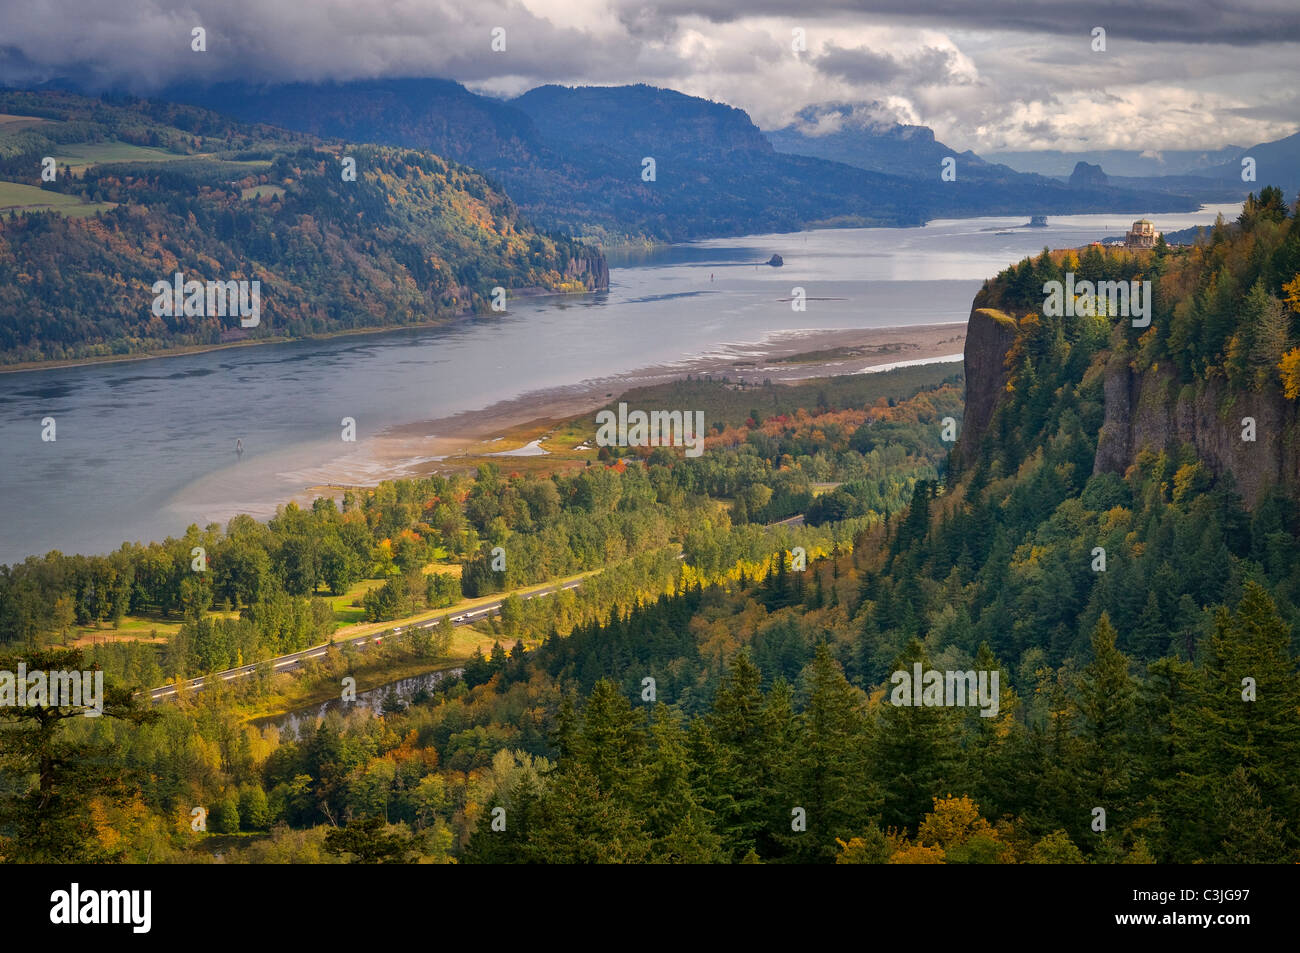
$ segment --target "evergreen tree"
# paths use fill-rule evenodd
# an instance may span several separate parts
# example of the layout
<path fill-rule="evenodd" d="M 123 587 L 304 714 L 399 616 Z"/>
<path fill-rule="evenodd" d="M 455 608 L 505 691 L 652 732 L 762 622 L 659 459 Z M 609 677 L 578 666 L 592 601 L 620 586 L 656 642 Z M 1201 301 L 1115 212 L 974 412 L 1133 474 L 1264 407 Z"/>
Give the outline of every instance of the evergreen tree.
<path fill-rule="evenodd" d="M 867 769 L 868 735 L 862 693 L 847 682 L 827 643 L 818 644 L 813 660 L 804 671 L 803 682 L 808 701 L 797 720 L 800 757 L 792 763 L 788 786 L 787 819 L 794 808 L 803 808 L 807 831 L 795 831 L 788 820 L 781 837 L 796 861 L 833 860 L 838 850 L 837 838 L 849 838 L 872 822 L 881 802 Z"/>
<path fill-rule="evenodd" d="M 1295 784 L 1294 765 L 1300 762 L 1300 684 L 1296 679 L 1294 660 L 1290 656 L 1291 633 L 1266 591 L 1254 581 L 1247 582 L 1235 612 L 1220 608 L 1204 663 L 1189 687 L 1188 703 L 1173 710 L 1175 758 L 1179 782 L 1174 791 L 1177 822 L 1175 860 L 1205 859 L 1220 849 L 1225 832 L 1205 822 L 1220 815 L 1216 801 L 1218 780 L 1241 768 L 1248 782 L 1284 825 L 1287 850 L 1294 852 L 1300 843 L 1300 788 Z"/>

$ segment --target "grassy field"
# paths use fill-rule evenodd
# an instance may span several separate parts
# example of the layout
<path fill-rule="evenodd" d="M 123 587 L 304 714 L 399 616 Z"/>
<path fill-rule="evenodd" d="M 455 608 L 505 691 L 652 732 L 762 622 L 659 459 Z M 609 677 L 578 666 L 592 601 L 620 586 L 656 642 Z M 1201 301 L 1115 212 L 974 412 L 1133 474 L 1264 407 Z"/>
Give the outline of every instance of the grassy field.
<path fill-rule="evenodd" d="M 364 609 L 362 605 L 362 599 L 367 592 L 383 585 L 385 580 L 373 579 L 365 579 L 355 584 L 344 593 L 337 596 L 324 596 L 334 610 L 335 617 L 340 625 L 348 625 L 361 622 L 364 618 Z"/>
<path fill-rule="evenodd" d="M 179 617 L 165 619 L 155 615 L 134 616 L 128 614 L 116 628 L 107 622 L 73 627 L 70 633 L 70 644 L 76 647 L 84 647 L 97 643 L 120 641 L 165 642 L 179 631 L 182 621 Z M 237 617 L 239 613 L 214 611 L 205 614 L 209 617 Z"/>
<path fill-rule="evenodd" d="M 524 597 L 553 585 L 564 585 L 596 574 L 600 570 L 593 570 L 534 585 L 472 599 L 464 599 L 450 607 L 425 611 L 413 616 L 385 622 L 367 623 L 363 622 L 345 626 L 336 630 L 333 636 L 336 640 L 341 640 L 384 631 L 398 625 L 406 626 L 412 623 L 438 619 L 445 615 L 458 615 L 502 599 L 509 595 Z M 383 583 L 373 580 L 377 585 Z"/>
<path fill-rule="evenodd" d="M 61 170 L 66 164 L 76 176 L 91 166 L 102 163 L 139 161 L 162 162 L 191 158 L 187 155 L 115 141 L 64 144 L 54 156 Z"/>
<path fill-rule="evenodd" d="M 242 189 L 241 193 L 241 197 L 246 200 L 250 200 L 265 197 L 269 198 L 273 196 L 283 198 L 285 192 L 284 187 L 268 185 L 259 185 Z"/>
<path fill-rule="evenodd" d="M 809 487 L 814 498 L 832 491 L 843 484 L 839 482 L 812 482 Z"/>
<path fill-rule="evenodd" d="M 25 116 L 0 113 L 0 131 L 5 133 L 18 131 L 38 125 L 55 122 L 41 117 Z"/>
<path fill-rule="evenodd" d="M 491 462 L 506 474 L 545 475 L 575 471 L 584 468 L 587 460 L 596 460 L 596 449 L 580 450 L 574 449 L 590 436 L 583 433 L 587 417 L 582 417 L 561 423 L 551 419 L 541 419 L 506 429 L 499 440 L 481 442 L 470 447 L 467 453 L 445 460 L 443 467 L 472 470 L 485 462 Z M 522 448 L 537 439 L 546 454 L 518 456 L 501 456 L 500 452 Z"/>
<path fill-rule="evenodd" d="M 681 380 L 631 390 L 607 405 L 607 409 L 615 410 L 620 399 L 632 408 L 687 408 L 704 411 L 706 425 L 710 430 L 716 424 L 741 425 L 753 410 L 766 417 L 818 406 L 824 402 L 829 407 L 869 406 L 881 398 L 905 399 L 923 388 L 935 386 L 947 378 L 961 375 L 960 364 L 935 363 L 866 374 L 849 374 L 808 380 L 795 383 L 764 386 L 751 375 L 743 387 L 734 376 L 728 385 L 718 388 L 716 375 L 711 383 Z M 591 437 L 596 430 L 593 415 L 584 419 Z"/>
<path fill-rule="evenodd" d="M 960 373 L 960 368 L 938 363 L 869 374 L 841 375 L 767 387 L 752 383 L 742 386 L 736 380 L 727 385 L 683 380 L 630 390 L 606 406 L 614 410 L 621 399 L 633 407 L 701 409 L 710 431 L 715 423 L 739 425 L 755 410 L 762 416 L 793 412 L 796 408 L 816 406 L 823 399 L 830 407 L 867 406 L 879 398 L 912 393 Z M 466 454 L 445 459 L 439 469 L 471 470 L 485 462 L 492 462 L 504 472 L 540 476 L 582 469 L 599 458 L 595 445 L 595 413 L 562 421 L 541 419 L 506 430 L 500 440 L 473 445 Z M 495 452 L 519 448 L 539 438 L 546 455 L 498 456 Z M 825 484 L 814 489 L 814 495 L 833 489 L 838 484 Z"/>
<path fill-rule="evenodd" d="M 590 571 L 547 582 L 473 599 L 463 599 L 451 607 L 425 611 L 412 617 L 376 623 L 365 623 L 362 602 L 366 592 L 384 585 L 384 579 L 365 579 L 355 584 L 340 596 L 321 595 L 333 608 L 337 625 L 332 637 L 341 640 L 383 631 L 396 626 L 440 618 L 444 615 L 456 615 L 496 601 L 510 594 L 526 596 L 554 584 L 562 585 L 593 575 Z M 74 627 L 69 631 L 69 644 L 79 647 L 114 641 L 137 641 L 163 643 L 178 633 L 183 620 L 175 617 L 165 619 L 155 615 L 136 616 L 128 614 L 117 627 L 106 622 Z M 462 566 L 435 563 L 425 567 L 424 573 L 438 572 L 459 575 Z M 238 618 L 239 612 L 209 611 L 205 616 Z"/>
<path fill-rule="evenodd" d="M 88 216 L 114 207 L 114 203 L 82 203 L 78 197 L 45 190 L 29 185 L 5 181 L 0 181 L 0 212 L 17 211 L 52 211 L 75 217 Z"/>

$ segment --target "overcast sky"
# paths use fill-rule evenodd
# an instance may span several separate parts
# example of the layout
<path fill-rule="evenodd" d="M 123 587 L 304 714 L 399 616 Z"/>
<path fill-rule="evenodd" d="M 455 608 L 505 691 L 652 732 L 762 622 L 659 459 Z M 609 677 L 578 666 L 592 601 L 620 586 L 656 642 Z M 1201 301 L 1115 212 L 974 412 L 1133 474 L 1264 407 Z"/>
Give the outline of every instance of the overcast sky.
<path fill-rule="evenodd" d="M 0 83 L 24 84 L 61 76 L 148 93 L 169 82 L 209 79 L 306 80 L 431 76 L 455 79 L 480 92 L 510 96 L 542 83 L 589 84 L 651 83 L 739 106 L 766 130 L 783 126 L 803 107 L 830 101 L 864 104 L 861 114 L 930 126 L 951 147 L 985 152 L 1027 149 L 1214 148 L 1276 139 L 1300 130 L 1300 0 L 1130 0 L 1124 3 L 1069 0 L 667 0 L 228 0 L 188 3 L 166 0 L 0 0 Z M 191 29 L 207 30 L 207 53 L 191 52 Z M 493 27 L 505 28 L 505 52 L 491 51 Z M 1093 52 L 1093 27 L 1106 30 L 1106 52 Z M 806 50 L 792 49 L 794 29 L 804 30 Z"/>

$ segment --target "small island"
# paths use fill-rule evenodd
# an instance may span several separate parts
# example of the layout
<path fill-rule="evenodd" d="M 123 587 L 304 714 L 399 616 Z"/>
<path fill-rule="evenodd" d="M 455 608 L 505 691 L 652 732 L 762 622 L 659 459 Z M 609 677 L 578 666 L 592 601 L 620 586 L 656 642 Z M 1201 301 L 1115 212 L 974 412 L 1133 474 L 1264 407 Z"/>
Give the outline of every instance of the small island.
<path fill-rule="evenodd" d="M 773 254 L 767 262 L 767 264 L 773 267 L 779 267 L 783 266 L 783 258 L 778 254 Z"/>

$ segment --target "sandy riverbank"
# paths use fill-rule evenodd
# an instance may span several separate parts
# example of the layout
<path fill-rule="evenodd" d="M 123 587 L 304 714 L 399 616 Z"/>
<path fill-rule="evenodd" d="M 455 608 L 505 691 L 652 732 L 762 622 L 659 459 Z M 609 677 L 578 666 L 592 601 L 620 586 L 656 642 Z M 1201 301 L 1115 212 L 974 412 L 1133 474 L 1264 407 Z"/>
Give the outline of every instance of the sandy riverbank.
<path fill-rule="evenodd" d="M 341 486 L 374 485 L 378 473 L 389 479 L 416 476 L 458 466 L 456 459 L 523 448 L 536 434 L 504 439 L 511 431 L 531 431 L 595 410 L 626 391 L 692 375 L 779 382 L 854 373 L 901 364 L 950 359 L 964 349 L 965 323 L 894 328 L 786 331 L 761 344 L 732 345 L 706 355 L 673 364 L 652 366 L 618 377 L 594 379 L 524 395 L 450 417 L 397 426 L 370 438 L 358 453 L 316 469 L 314 485 L 301 499 L 307 500 Z"/>

